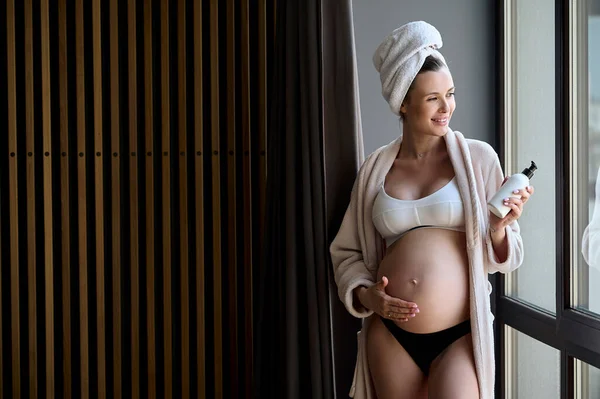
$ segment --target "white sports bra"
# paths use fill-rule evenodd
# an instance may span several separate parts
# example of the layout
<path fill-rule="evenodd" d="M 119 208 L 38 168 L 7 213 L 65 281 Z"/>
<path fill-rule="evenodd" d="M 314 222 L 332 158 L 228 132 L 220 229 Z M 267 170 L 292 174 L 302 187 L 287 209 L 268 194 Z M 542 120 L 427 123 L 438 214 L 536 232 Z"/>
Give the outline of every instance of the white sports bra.
<path fill-rule="evenodd" d="M 373 224 L 386 241 L 387 248 L 391 246 L 394 242 L 412 229 L 423 227 L 443 228 L 465 232 L 464 223 L 465 225 L 463 203 L 454 177 L 450 182 L 435 192 L 425 197 L 415 200 L 402 200 L 389 196 L 385 191 L 383 183 L 374 201 L 372 213 Z"/>

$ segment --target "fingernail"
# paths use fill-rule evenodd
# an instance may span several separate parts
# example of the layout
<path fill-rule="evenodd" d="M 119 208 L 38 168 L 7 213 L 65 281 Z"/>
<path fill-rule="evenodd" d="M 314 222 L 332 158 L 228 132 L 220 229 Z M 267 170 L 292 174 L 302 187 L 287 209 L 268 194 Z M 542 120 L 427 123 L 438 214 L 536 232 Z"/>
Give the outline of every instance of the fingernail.
<path fill-rule="evenodd" d="M 415 308 L 415 313 L 419 313 L 420 312 L 418 308 L 416 310 Z"/>
<path fill-rule="evenodd" d="M 506 202 L 510 199 L 508 198 L 504 198 L 503 201 Z"/>
<path fill-rule="evenodd" d="M 509 205 L 508 202 L 504 202 L 504 205 L 507 206 Z"/>
<path fill-rule="evenodd" d="M 520 190 L 516 189 L 512 192 L 515 194 L 519 193 L 519 191 Z"/>

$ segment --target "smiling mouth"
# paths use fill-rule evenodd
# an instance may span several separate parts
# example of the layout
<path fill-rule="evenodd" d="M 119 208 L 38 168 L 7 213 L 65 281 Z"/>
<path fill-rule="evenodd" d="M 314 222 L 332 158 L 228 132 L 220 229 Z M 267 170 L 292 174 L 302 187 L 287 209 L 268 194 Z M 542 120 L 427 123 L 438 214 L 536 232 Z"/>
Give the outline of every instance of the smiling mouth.
<path fill-rule="evenodd" d="M 434 122 L 439 123 L 444 123 L 448 122 L 448 118 L 441 118 L 439 119 L 432 119 Z"/>

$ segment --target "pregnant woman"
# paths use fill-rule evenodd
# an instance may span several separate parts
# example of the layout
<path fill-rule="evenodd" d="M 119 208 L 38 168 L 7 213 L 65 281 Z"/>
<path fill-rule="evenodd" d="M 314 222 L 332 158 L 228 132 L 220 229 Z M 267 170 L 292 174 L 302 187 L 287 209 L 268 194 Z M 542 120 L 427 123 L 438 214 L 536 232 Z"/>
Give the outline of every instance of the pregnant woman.
<path fill-rule="evenodd" d="M 350 203 L 339 231 L 331 246 L 332 260 L 340 297 L 351 314 L 364 320 L 358 341 L 358 358 L 350 396 L 357 398 L 479 398 L 488 399 L 494 396 L 494 357 L 492 321 L 489 298 L 491 287 L 487 279 L 488 273 L 513 271 L 522 263 L 523 249 L 517 221 L 534 189 L 529 186 L 504 201 L 511 210 L 503 220 L 488 212 L 486 204 L 504 182 L 498 157 L 492 147 L 481 141 L 465 139 L 463 135 L 450 129 L 449 123 L 456 106 L 452 76 L 442 55 L 436 50 L 442 46 L 441 36 L 433 26 L 421 21 L 401 26 L 385 39 L 375 52 L 374 63 L 381 76 L 382 92 L 392 111 L 400 117 L 403 133 L 399 138 L 372 153 L 362 165 L 352 191 Z"/>

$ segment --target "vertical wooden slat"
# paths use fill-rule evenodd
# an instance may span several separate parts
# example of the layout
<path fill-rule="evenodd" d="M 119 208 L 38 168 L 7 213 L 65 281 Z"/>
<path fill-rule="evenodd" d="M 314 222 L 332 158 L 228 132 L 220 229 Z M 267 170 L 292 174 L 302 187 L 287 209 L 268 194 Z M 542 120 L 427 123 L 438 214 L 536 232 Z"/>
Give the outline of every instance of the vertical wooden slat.
<path fill-rule="evenodd" d="M 144 52 L 145 66 L 144 70 L 145 86 L 145 145 L 147 152 L 145 168 L 146 174 L 146 247 L 147 279 L 146 292 L 148 359 L 148 394 L 150 398 L 156 398 L 156 364 L 155 319 L 155 270 L 154 247 L 154 172 L 152 156 L 153 140 L 153 104 L 152 75 L 153 71 L 152 64 L 152 9 L 148 3 L 144 8 Z"/>
<path fill-rule="evenodd" d="M 258 71 L 258 96 L 260 105 L 258 114 L 259 122 L 259 130 L 257 139 L 259 142 L 259 168 L 258 172 L 259 208 L 259 218 L 258 223 L 260 232 L 264 232 L 264 225 L 265 207 L 266 199 L 265 195 L 266 191 L 266 177 L 267 173 L 266 166 L 266 145 L 267 124 L 266 120 L 267 114 L 267 58 L 266 37 L 267 27 L 266 0 L 258 0 L 258 25 L 259 29 L 258 40 L 258 62 L 259 66 Z M 263 243 L 262 234 L 258 238 L 258 248 L 263 248 Z"/>
<path fill-rule="evenodd" d="M 239 397 L 238 393 L 239 383 L 237 368 L 238 363 L 237 326 L 237 293 L 238 289 L 237 276 L 237 243 L 236 224 L 237 220 L 236 204 L 237 200 L 236 191 L 236 127 L 235 123 L 236 117 L 236 97 L 235 60 L 236 56 L 235 41 L 235 0 L 227 0 L 226 7 L 227 16 L 226 29 L 226 51 L 227 111 L 227 145 L 228 149 L 227 162 L 227 207 L 228 243 L 227 272 L 228 278 L 227 282 L 228 310 L 229 352 L 230 354 L 228 384 L 230 388 L 230 396 Z"/>
<path fill-rule="evenodd" d="M 202 2 L 195 1 L 193 10 L 194 20 L 194 113 L 195 120 L 194 131 L 194 143 L 196 156 L 194 165 L 195 169 L 195 202 L 196 216 L 195 221 L 196 243 L 196 258 L 195 262 L 196 276 L 196 286 L 197 346 L 198 350 L 197 357 L 198 383 L 199 397 L 203 398 L 205 394 L 204 390 L 206 385 L 205 372 L 206 368 L 205 349 L 205 331 L 206 327 L 204 305 L 205 307 L 204 289 L 204 187 L 203 146 L 203 78 L 203 47 Z"/>
<path fill-rule="evenodd" d="M 86 143 L 86 117 L 85 94 L 85 74 L 84 23 L 83 4 L 85 0 L 77 0 L 76 5 L 76 76 L 77 108 L 77 174 L 78 208 L 79 286 L 80 349 L 81 389 L 81 398 L 89 398 L 89 340 L 88 295 L 87 228 L 86 163 L 85 157 Z"/>
<path fill-rule="evenodd" d="M 171 260 L 171 204 L 170 197 L 171 193 L 170 176 L 170 121 L 169 52 L 169 0 L 161 0 L 161 84 L 162 142 L 162 176 L 163 254 L 163 299 L 164 311 L 163 315 L 164 321 L 164 371 L 165 395 L 169 397 L 172 393 L 172 317 Z"/>
<path fill-rule="evenodd" d="M 60 166 L 61 224 L 62 297 L 63 329 L 62 340 L 63 354 L 62 373 L 64 398 L 72 398 L 71 345 L 71 314 L 70 275 L 71 263 L 70 250 L 71 246 L 70 239 L 70 192 L 69 169 L 69 144 L 68 97 L 67 42 L 67 19 L 66 0 L 59 0 L 58 7 L 59 24 L 58 28 L 59 40 L 58 44 L 59 50 L 59 60 L 60 136 L 60 146 L 61 155 Z"/>
<path fill-rule="evenodd" d="M 104 211 L 104 190 L 102 165 L 103 131 L 102 104 L 102 54 L 101 31 L 101 15 L 100 0 L 92 0 L 92 30 L 93 52 L 93 92 L 94 114 L 94 146 L 96 154 L 94 158 L 95 214 L 96 264 L 96 287 L 97 323 L 96 329 L 97 333 L 98 388 L 98 395 L 101 399 L 106 397 L 106 354 L 105 335 L 106 331 L 105 312 L 105 277 Z"/>
<path fill-rule="evenodd" d="M 189 304 L 189 254 L 188 231 L 188 192 L 187 181 L 188 177 L 186 157 L 187 127 L 186 119 L 187 115 L 186 86 L 186 13 L 184 0 L 179 0 L 177 13 L 178 33 L 177 37 L 178 47 L 177 51 L 178 59 L 178 89 L 179 96 L 178 105 L 179 111 L 178 116 L 179 140 L 178 138 L 180 156 L 179 161 L 179 190 L 180 200 L 179 204 L 180 216 L 180 244 L 179 248 L 181 257 L 181 344 L 182 362 L 181 366 L 182 372 L 182 386 L 181 395 L 186 398 L 190 396 L 190 327 Z"/>
<path fill-rule="evenodd" d="M 139 227 L 138 220 L 139 213 L 138 202 L 138 166 L 136 158 L 138 154 L 137 135 L 138 128 L 137 113 L 137 65 L 136 4 L 136 0 L 128 0 L 128 61 L 129 87 L 128 91 L 129 99 L 129 146 L 131 153 L 129 166 L 130 170 L 129 184 L 130 200 L 129 214 L 130 228 L 130 234 L 131 292 L 131 336 L 132 398 L 136 399 L 140 398 L 140 343 L 140 328 L 139 311 L 140 307 L 139 296 L 139 235 L 138 231 Z"/>
<path fill-rule="evenodd" d="M 11 327 L 11 358 L 12 392 L 14 397 L 21 397 L 20 385 L 21 377 L 20 348 L 20 322 L 19 318 L 20 310 L 19 272 L 20 268 L 18 249 L 19 245 L 19 206 L 17 164 L 18 156 L 24 156 L 17 152 L 16 73 L 16 57 L 15 48 L 16 44 L 14 0 L 7 0 L 6 4 L 7 54 L 7 69 L 8 77 L 7 81 L 8 109 L 8 149 L 11 155 L 8 162 L 9 196 L 10 254 L 10 263 Z"/>
<path fill-rule="evenodd" d="M 122 300 L 121 293 L 121 236 L 122 232 L 121 221 L 121 201 L 120 162 L 121 156 L 119 139 L 120 133 L 119 61 L 118 1 L 110 0 L 110 7 L 110 59 L 110 85 L 111 107 L 111 150 L 112 154 L 111 163 L 112 239 L 112 295 L 113 307 L 112 312 L 113 332 L 113 353 L 114 363 L 112 364 L 114 384 L 113 398 L 122 398 L 122 376 L 121 313 Z"/>
<path fill-rule="evenodd" d="M 213 238 L 213 304 L 214 352 L 214 378 L 215 394 L 217 398 L 223 398 L 223 367 L 222 360 L 223 356 L 222 339 L 222 275 L 221 237 L 220 180 L 220 164 L 219 160 L 220 138 L 219 77 L 219 46 L 218 5 L 217 1 L 210 1 L 210 51 L 211 69 L 210 73 L 211 79 L 211 120 L 212 124 L 211 141 L 213 155 L 212 160 L 212 216 Z"/>
<path fill-rule="evenodd" d="M 36 183 L 35 174 L 34 157 L 39 155 L 35 153 L 34 144 L 34 112 L 33 39 L 33 21 L 32 0 L 24 0 L 25 18 L 25 109 L 26 149 L 27 153 L 26 164 L 26 177 L 27 197 L 26 201 L 27 211 L 27 247 L 28 279 L 28 304 L 29 372 L 29 388 L 31 397 L 38 397 L 37 353 L 37 338 L 36 275 L 36 230 L 35 191 Z"/>
<path fill-rule="evenodd" d="M 243 222 L 244 236 L 243 251 L 244 255 L 243 259 L 244 299 L 245 306 L 244 313 L 245 361 L 244 385 L 246 396 L 251 396 L 252 390 L 252 365 L 253 325 L 252 321 L 253 315 L 252 308 L 252 248 L 253 244 L 252 229 L 253 224 L 252 211 L 252 153 L 251 148 L 252 138 L 250 114 L 250 58 L 249 35 L 249 8 L 248 0 L 241 0 L 241 47 L 241 110 L 243 159 Z"/>
<path fill-rule="evenodd" d="M 53 247 L 52 183 L 51 142 L 51 121 L 50 96 L 51 92 L 50 77 L 49 30 L 49 19 L 48 0 L 40 0 L 41 48 L 42 112 L 42 127 L 44 156 L 43 160 L 44 236 L 45 290 L 45 329 L 46 339 L 45 343 L 46 361 L 46 380 L 45 389 L 47 397 L 54 398 L 55 373 L 54 368 L 54 280 Z"/>

